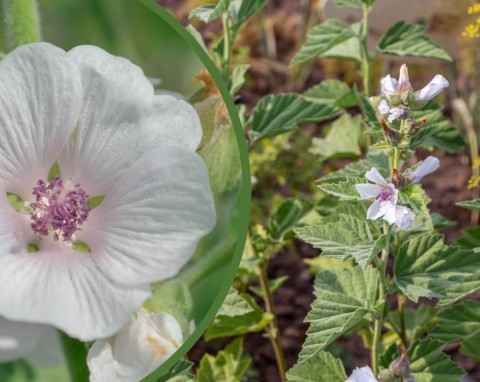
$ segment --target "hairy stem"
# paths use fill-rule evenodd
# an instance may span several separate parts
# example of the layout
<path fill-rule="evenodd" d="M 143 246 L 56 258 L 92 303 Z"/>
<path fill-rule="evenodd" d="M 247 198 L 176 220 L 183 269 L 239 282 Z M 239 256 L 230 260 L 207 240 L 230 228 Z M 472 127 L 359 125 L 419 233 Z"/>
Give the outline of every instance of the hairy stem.
<path fill-rule="evenodd" d="M 228 13 L 223 13 L 222 20 L 224 32 L 224 41 L 223 64 L 223 76 L 225 81 L 228 82 L 230 78 L 230 73 L 232 54 L 232 39 L 230 23 L 230 19 Z"/>
<path fill-rule="evenodd" d="M 12 50 L 19 46 L 40 41 L 41 37 L 39 18 L 38 9 L 36 0 L 3 0 L 4 13 L 8 44 L 9 49 Z"/>
<path fill-rule="evenodd" d="M 406 298 L 404 295 L 399 293 L 397 296 L 398 306 L 399 315 L 400 319 L 400 337 L 402 342 L 406 347 L 408 346 L 407 342 L 406 331 L 405 312 L 405 308 Z"/>
<path fill-rule="evenodd" d="M 266 311 L 272 315 L 272 319 L 269 325 L 269 338 L 273 347 L 275 355 L 278 370 L 281 382 L 286 382 L 286 374 L 287 368 L 284 354 L 281 346 L 280 341 L 278 326 L 275 314 L 273 300 L 268 284 L 268 279 L 266 271 L 267 264 L 263 264 L 258 267 L 258 274 L 263 295 Z"/>
<path fill-rule="evenodd" d="M 62 346 L 63 348 L 70 377 L 72 382 L 88 382 L 89 378 L 89 371 L 86 362 L 88 352 L 85 344 L 78 340 L 72 338 L 62 332 L 59 332 Z"/>

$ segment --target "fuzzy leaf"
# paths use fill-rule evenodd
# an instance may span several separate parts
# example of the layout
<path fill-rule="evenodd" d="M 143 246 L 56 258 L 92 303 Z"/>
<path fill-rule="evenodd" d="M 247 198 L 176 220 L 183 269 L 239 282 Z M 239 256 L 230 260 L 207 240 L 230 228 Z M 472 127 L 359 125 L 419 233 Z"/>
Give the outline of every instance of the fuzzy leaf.
<path fill-rule="evenodd" d="M 193 362 L 181 360 L 175 364 L 169 371 L 161 376 L 156 382 L 177 382 L 190 381 L 194 381 L 194 379 L 190 372 L 190 370 L 194 364 Z"/>
<path fill-rule="evenodd" d="M 360 177 L 364 176 L 367 171 L 371 170 L 372 167 L 376 167 L 383 176 L 386 177 L 388 176 L 388 170 L 380 167 L 375 163 L 367 159 L 363 159 L 358 161 L 347 164 L 346 166 L 339 170 L 331 173 L 321 178 L 320 181 L 322 183 L 334 183 L 344 181 L 349 177 Z"/>
<path fill-rule="evenodd" d="M 298 363 L 287 372 L 287 381 L 292 382 L 345 382 L 347 378 L 343 365 L 340 359 L 336 358 L 330 353 L 323 351 L 319 351 L 304 361 Z"/>
<path fill-rule="evenodd" d="M 419 297 L 438 298 L 440 305 L 447 305 L 480 289 L 480 254 L 444 244 L 442 234 L 418 236 L 402 244 L 397 255 L 394 267 L 395 283 L 410 300 L 417 302 Z"/>
<path fill-rule="evenodd" d="M 322 57 L 341 58 L 361 62 L 360 44 L 356 32 L 351 26 L 336 19 L 329 19 L 321 24 L 314 27 L 307 35 L 307 40 L 298 53 L 294 57 L 290 66 L 298 65 L 317 57 Z"/>
<path fill-rule="evenodd" d="M 291 199 L 284 202 L 282 204 L 272 217 L 270 223 L 270 235 L 275 240 L 281 240 L 285 234 L 289 232 L 312 208 L 313 206 L 311 202 L 305 199 L 295 198 L 297 199 Z"/>
<path fill-rule="evenodd" d="M 441 59 L 448 61 L 452 61 L 451 57 L 441 48 L 436 44 L 432 42 L 430 38 L 425 35 L 425 26 L 418 24 L 407 24 L 403 21 L 399 21 L 386 32 L 382 37 L 379 43 L 378 50 L 380 53 L 401 56 L 415 56 Z"/>
<path fill-rule="evenodd" d="M 323 191 L 329 194 L 337 197 L 341 200 L 360 200 L 360 196 L 358 192 L 354 186 L 357 184 L 364 184 L 369 182 L 363 177 L 347 177 L 345 180 L 338 183 L 328 183 L 319 185 L 319 188 Z"/>
<path fill-rule="evenodd" d="M 447 355 L 442 352 L 442 348 L 445 344 L 440 341 L 432 340 L 425 340 L 423 341 L 417 340 L 410 348 L 407 353 L 409 359 L 413 377 L 416 379 L 416 382 L 447 382 L 460 381 L 466 375 L 462 368 L 451 360 Z"/>
<path fill-rule="evenodd" d="M 251 135 L 252 139 L 260 139 L 284 133 L 295 129 L 302 125 L 331 119 L 337 116 L 341 113 L 340 109 L 326 105 L 309 102 L 298 95 L 293 93 L 287 93 L 278 95 L 269 95 L 263 98 L 256 106 L 253 112 L 253 116 L 251 126 Z"/>
<path fill-rule="evenodd" d="M 480 337 L 480 302 L 476 301 L 465 301 L 438 314 L 438 324 L 430 333 L 431 338 L 440 340 L 449 343 L 461 343 L 461 351 L 467 355 L 480 361 L 480 347 L 478 346 Z"/>
<path fill-rule="evenodd" d="M 355 327 L 366 323 L 365 318 L 368 314 L 374 311 L 378 282 L 378 272 L 370 267 L 363 270 L 358 267 L 341 270 L 334 270 L 322 271 L 316 276 L 314 293 L 316 298 L 306 319 L 310 326 L 307 332 L 307 337 L 299 357 L 300 364 L 318 352 L 324 349 L 336 339 Z"/>
<path fill-rule="evenodd" d="M 214 357 L 212 355 L 206 354 L 202 359 L 198 370 L 197 379 L 198 382 L 237 382 L 241 380 L 250 366 L 251 359 L 243 354 L 243 339 L 239 338 L 230 343 L 225 349 L 221 351 Z"/>
<path fill-rule="evenodd" d="M 245 83 L 245 77 L 246 73 L 250 67 L 250 65 L 247 64 L 236 66 L 232 73 L 231 77 L 228 84 L 229 91 L 232 96 L 236 96 L 234 95 L 242 88 Z"/>
<path fill-rule="evenodd" d="M 231 287 L 217 315 L 227 316 L 232 317 L 240 315 L 244 315 L 254 311 L 254 308 L 250 305 L 246 299 L 240 296 L 238 291 L 235 288 Z"/>
<path fill-rule="evenodd" d="M 412 342 L 417 339 L 432 327 L 435 323 L 436 309 L 427 305 L 420 305 L 417 309 L 405 308 L 405 326 L 407 339 Z M 401 331 L 400 316 L 398 311 L 393 311 L 389 313 L 390 322 L 398 333 Z"/>
<path fill-rule="evenodd" d="M 319 84 L 310 88 L 306 91 L 303 94 L 306 100 L 316 103 L 325 104 L 344 108 L 348 108 L 357 105 L 357 100 L 354 93 L 346 83 L 335 79 L 328 79 L 323 81 Z"/>
<path fill-rule="evenodd" d="M 195 17 L 201 20 L 206 23 L 209 23 L 221 17 L 222 13 L 226 12 L 228 8 L 229 0 L 219 0 L 217 4 L 211 3 L 213 4 L 206 4 L 196 8 L 192 10 L 189 16 L 190 19 Z"/>
<path fill-rule="evenodd" d="M 332 123 L 328 132 L 325 138 L 313 138 L 312 148 L 310 150 L 311 153 L 316 154 L 325 159 L 329 159 L 353 157 L 360 155 L 361 151 L 359 144 L 361 129 L 361 120 L 359 116 L 356 117 L 352 117 L 348 114 L 344 114 Z"/>
<path fill-rule="evenodd" d="M 458 202 L 455 204 L 457 205 L 471 210 L 480 211 L 480 199 L 473 199 L 475 200 L 470 200 Z"/>
<path fill-rule="evenodd" d="M 473 227 L 475 228 L 470 228 L 465 230 L 462 236 L 454 244 L 464 249 L 469 249 L 479 251 L 480 249 L 480 227 Z"/>

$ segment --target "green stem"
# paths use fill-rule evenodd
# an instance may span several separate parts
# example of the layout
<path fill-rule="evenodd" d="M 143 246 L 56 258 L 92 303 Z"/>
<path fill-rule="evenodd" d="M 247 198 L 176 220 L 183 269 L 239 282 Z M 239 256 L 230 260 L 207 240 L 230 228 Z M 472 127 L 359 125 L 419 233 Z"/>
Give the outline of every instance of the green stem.
<path fill-rule="evenodd" d="M 60 331 L 60 337 L 70 376 L 71 382 L 88 382 L 89 378 L 89 371 L 86 362 L 88 351 L 84 343 L 70 337 L 64 333 Z"/>
<path fill-rule="evenodd" d="M 222 16 L 222 20 L 224 32 L 224 41 L 223 64 L 223 76 L 225 81 L 228 82 L 230 78 L 230 72 L 232 53 L 232 39 L 231 32 L 230 19 L 228 13 L 224 13 Z"/>
<path fill-rule="evenodd" d="M 3 0 L 6 29 L 8 41 L 8 46 L 10 50 L 22 45 L 40 41 L 41 37 L 40 27 L 38 9 L 36 0 Z"/>
<path fill-rule="evenodd" d="M 400 151 L 398 147 L 393 147 L 394 151 L 393 166 L 391 170 L 393 172 L 394 169 L 398 170 L 399 169 L 400 157 Z"/>
<path fill-rule="evenodd" d="M 273 318 L 269 324 L 269 338 L 273 347 L 277 364 L 278 371 L 282 382 L 286 382 L 286 374 L 287 368 L 284 354 L 280 342 L 279 331 L 274 308 L 273 299 L 268 284 L 268 277 L 266 271 L 267 263 L 259 266 L 257 270 L 260 282 L 260 285 L 262 289 L 265 306 L 266 311 L 271 314 Z"/>
<path fill-rule="evenodd" d="M 364 4 L 363 7 L 362 36 L 361 34 L 362 57 L 363 61 L 362 60 L 361 68 L 363 80 L 364 94 L 368 97 L 370 96 L 371 90 L 370 88 L 371 78 L 370 68 L 371 60 L 368 50 L 368 38 L 369 20 L 369 16 L 371 9 L 368 5 Z"/>
<path fill-rule="evenodd" d="M 405 310 L 406 297 L 402 294 L 399 293 L 397 297 L 398 304 L 398 308 L 400 320 L 400 337 L 403 344 L 408 348 L 406 333 Z"/>

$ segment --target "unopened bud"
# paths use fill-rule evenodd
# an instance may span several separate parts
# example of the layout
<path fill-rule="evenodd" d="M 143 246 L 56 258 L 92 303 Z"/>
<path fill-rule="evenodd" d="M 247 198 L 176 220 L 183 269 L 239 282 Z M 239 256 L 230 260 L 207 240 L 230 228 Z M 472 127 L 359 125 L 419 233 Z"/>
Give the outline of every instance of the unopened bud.
<path fill-rule="evenodd" d="M 378 375 L 378 381 L 381 382 L 396 382 L 396 377 L 393 372 L 388 369 L 383 369 L 385 370 L 381 370 Z"/>
<path fill-rule="evenodd" d="M 400 174 L 398 170 L 397 169 L 393 169 L 392 176 L 392 182 L 395 186 L 397 189 L 401 189 L 408 185 L 408 180 Z"/>
<path fill-rule="evenodd" d="M 413 88 L 409 80 L 408 67 L 404 64 L 403 64 L 400 69 L 399 82 L 398 80 L 397 92 L 401 93 L 408 92 L 408 91 L 413 92 Z"/>
<path fill-rule="evenodd" d="M 397 144 L 400 137 L 399 133 L 397 130 L 390 128 L 387 124 L 383 118 L 380 122 L 384 135 L 386 141 L 390 143 Z"/>
<path fill-rule="evenodd" d="M 410 377 L 408 378 L 403 380 L 402 382 L 416 382 L 416 379 L 414 377 Z"/>
<path fill-rule="evenodd" d="M 412 134 L 413 135 L 417 133 L 420 129 L 426 122 L 426 118 L 423 118 L 417 121 L 411 121 L 413 122 L 409 124 L 409 127 L 408 134 Z"/>
<path fill-rule="evenodd" d="M 403 378 L 409 378 L 411 373 L 411 370 L 405 347 L 402 347 L 402 352 L 401 357 L 394 361 L 390 364 L 389 369 L 397 376 L 399 376 Z"/>
<path fill-rule="evenodd" d="M 407 149 L 408 150 L 403 150 L 400 155 L 400 159 L 404 161 L 407 161 L 413 158 L 414 154 L 414 151 Z"/>

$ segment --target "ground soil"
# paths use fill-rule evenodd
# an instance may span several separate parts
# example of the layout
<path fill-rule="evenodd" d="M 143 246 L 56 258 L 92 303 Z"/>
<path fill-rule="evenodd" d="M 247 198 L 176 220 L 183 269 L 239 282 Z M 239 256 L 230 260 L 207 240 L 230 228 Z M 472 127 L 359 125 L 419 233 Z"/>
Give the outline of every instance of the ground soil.
<path fill-rule="evenodd" d="M 291 1 L 271 0 L 267 7 L 264 20 L 267 32 L 272 36 L 275 43 L 274 54 L 267 55 L 262 52 L 258 30 L 253 23 L 245 28 L 240 43 L 249 46 L 251 68 L 248 73 L 249 79 L 245 88 L 241 92 L 239 101 L 251 109 L 261 97 L 267 94 L 289 91 L 301 91 L 318 82 L 334 71 L 335 77 L 349 81 L 356 80 L 347 75 L 352 69 L 347 65 L 318 60 L 311 69 L 309 74 L 300 81 L 292 81 L 288 75 L 288 64 L 296 50 L 302 27 L 301 22 L 300 1 Z M 290 277 L 275 294 L 274 299 L 280 331 L 281 343 L 284 350 L 288 367 L 294 365 L 303 342 L 308 325 L 303 322 L 313 300 L 313 278 L 303 260 L 317 256 L 320 252 L 303 243 L 296 242 L 294 251 L 284 251 L 271 260 L 268 274 L 271 279 L 286 275 Z M 469 211 L 455 206 L 455 202 L 471 198 L 471 191 L 467 189 L 466 185 L 471 174 L 469 159 L 467 153 L 453 154 L 438 153 L 434 153 L 441 159 L 441 167 L 432 176 L 426 177 L 422 183 L 432 201 L 430 208 L 458 224 L 443 231 L 447 242 L 453 243 L 471 223 Z M 279 382 L 273 351 L 268 340 L 260 334 L 246 335 L 245 344 L 245 351 L 251 355 L 258 379 L 263 382 Z M 342 338 L 337 344 L 351 354 L 350 367 L 362 366 L 369 363 L 368 353 L 359 337 L 353 335 Z M 480 381 L 480 364 L 460 354 L 457 346 L 450 346 L 445 349 L 449 355 L 463 366 L 473 381 Z M 188 24 L 188 12 L 195 0 L 156 0 L 162 5 L 170 8 L 182 23 Z M 189 358 L 193 361 L 198 361 L 205 352 L 214 353 L 216 347 L 201 340 L 189 353 Z M 203 24 L 197 25 L 206 39 L 212 39 L 221 27 L 217 22 L 207 26 Z M 426 157 L 428 152 L 419 153 L 419 159 Z"/>

